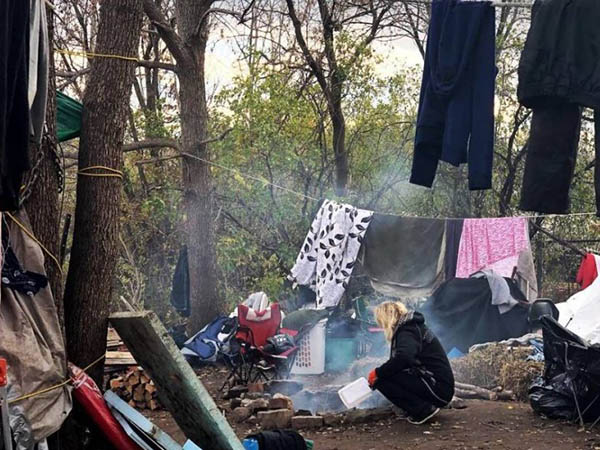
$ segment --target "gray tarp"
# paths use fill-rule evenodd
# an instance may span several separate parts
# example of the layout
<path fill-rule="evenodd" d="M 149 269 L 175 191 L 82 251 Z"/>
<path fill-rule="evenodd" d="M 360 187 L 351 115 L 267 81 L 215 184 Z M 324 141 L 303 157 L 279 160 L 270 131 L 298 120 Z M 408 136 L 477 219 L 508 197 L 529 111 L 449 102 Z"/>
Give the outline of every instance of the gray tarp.
<path fill-rule="evenodd" d="M 384 294 L 396 297 L 421 297 L 429 295 L 444 281 L 445 231 L 445 220 L 402 217 L 390 215 L 375 214 L 363 242 L 361 261 L 366 273 L 370 278 L 374 288 Z"/>
<path fill-rule="evenodd" d="M 9 400 L 59 384 L 67 378 L 67 370 L 65 346 L 52 293 L 49 286 L 41 290 L 31 298 L 2 285 L 0 303 L 0 355 L 8 360 Z M 59 429 L 73 406 L 69 386 L 63 387 L 10 405 L 11 426 L 18 442 L 17 449 L 29 449 L 33 443 L 44 439 Z M 24 270 L 45 274 L 43 253 L 38 244 L 34 241 L 8 217 L 9 242 Z M 30 229 L 29 221 L 22 211 L 16 218 Z"/>

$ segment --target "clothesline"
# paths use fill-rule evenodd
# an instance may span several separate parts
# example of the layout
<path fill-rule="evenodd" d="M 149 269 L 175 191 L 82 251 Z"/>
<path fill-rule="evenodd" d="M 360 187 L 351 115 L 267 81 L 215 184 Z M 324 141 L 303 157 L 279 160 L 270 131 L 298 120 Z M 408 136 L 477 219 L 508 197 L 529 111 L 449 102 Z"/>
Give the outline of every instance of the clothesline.
<path fill-rule="evenodd" d="M 531 8 L 535 2 L 513 2 L 509 0 L 461 0 L 464 2 L 486 2 L 490 3 L 492 7 L 508 8 L 512 7 L 519 8 Z M 400 0 L 404 3 L 413 4 L 425 4 L 429 5 L 440 0 Z"/>
<path fill-rule="evenodd" d="M 181 155 L 203 162 L 207 164 L 230 172 L 244 178 L 259 182 L 265 186 L 272 186 L 272 187 L 295 195 L 301 198 L 317 202 L 326 200 L 326 198 L 319 198 L 311 196 L 277 184 L 269 181 L 265 178 L 246 173 L 241 171 L 207 159 L 188 153 L 182 152 Z M 510 216 L 510 218 L 523 218 L 532 219 L 539 218 L 570 217 L 595 216 L 597 212 L 582 212 L 578 213 L 558 214 L 544 214 L 528 215 Z M 418 216 L 418 218 L 429 219 L 460 220 L 465 219 L 461 217 L 432 217 Z M 384 212 L 372 211 L 379 214 L 389 214 L 391 213 Z M 410 217 L 408 215 L 404 214 L 402 216 Z"/>

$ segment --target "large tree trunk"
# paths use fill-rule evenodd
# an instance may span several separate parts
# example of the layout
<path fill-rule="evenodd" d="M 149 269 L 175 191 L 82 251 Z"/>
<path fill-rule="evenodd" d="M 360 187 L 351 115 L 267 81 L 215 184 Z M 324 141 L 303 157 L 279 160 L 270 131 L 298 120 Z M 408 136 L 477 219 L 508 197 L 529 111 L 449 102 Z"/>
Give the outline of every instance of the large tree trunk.
<path fill-rule="evenodd" d="M 36 173 L 36 179 L 32 187 L 31 194 L 25 204 L 34 234 L 40 241 L 55 257 L 59 259 L 60 235 L 60 221 L 59 188 L 63 182 L 59 176 L 61 162 L 57 156 L 56 117 L 56 85 L 53 52 L 54 20 L 54 13 L 47 9 L 49 52 L 48 102 L 46 112 L 46 127 L 47 131 L 44 135 L 42 143 L 42 158 Z M 61 324 L 64 325 L 63 306 L 62 300 L 63 290 L 63 278 L 61 272 L 55 262 L 45 254 L 45 265 L 51 287 L 57 307 Z M 32 158 L 34 162 L 37 157 L 37 148 L 34 148 Z"/>
<path fill-rule="evenodd" d="M 191 314 L 189 331 L 195 332 L 218 314 L 220 309 L 216 271 L 215 230 L 213 213 L 212 174 L 209 166 L 200 160 L 188 157 L 184 159 L 182 171 L 184 194 L 185 219 L 190 275 Z M 208 149 L 206 144 L 208 115 L 205 93 L 205 55 L 210 26 L 206 17 L 211 1 L 185 0 L 178 0 L 176 10 L 179 33 L 189 51 L 188 59 L 178 62 L 179 68 L 181 125 L 181 144 L 183 152 L 209 160 Z M 204 18 L 198 31 L 199 18 Z"/>
<path fill-rule="evenodd" d="M 120 211 L 121 179 L 117 177 L 96 177 L 79 175 L 77 186 L 77 199 L 73 242 L 64 298 L 68 355 L 70 360 L 80 366 L 85 366 L 104 354 L 106 347 L 107 322 L 113 290 L 115 272 L 118 256 L 118 235 Z M 112 58 L 97 58 L 92 60 L 90 76 L 83 99 L 84 106 L 79 155 L 79 170 L 95 166 L 122 170 L 122 150 L 131 87 L 136 62 Z M 141 3 L 137 0 L 102 0 L 100 8 L 100 19 L 95 53 L 136 56 L 143 16 Z M 100 363 L 89 372 L 99 384 L 103 368 Z M 104 169 L 99 169 L 97 173 L 112 173 Z"/>

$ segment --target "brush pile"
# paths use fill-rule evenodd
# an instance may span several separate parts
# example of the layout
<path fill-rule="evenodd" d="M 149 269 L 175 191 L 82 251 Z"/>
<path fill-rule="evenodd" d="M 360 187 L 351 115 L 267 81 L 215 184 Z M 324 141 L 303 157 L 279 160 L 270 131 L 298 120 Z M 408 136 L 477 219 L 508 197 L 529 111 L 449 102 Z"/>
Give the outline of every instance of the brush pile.
<path fill-rule="evenodd" d="M 475 349 L 465 356 L 451 361 L 455 376 L 457 381 L 485 388 L 493 392 L 511 392 L 517 400 L 526 401 L 529 387 L 534 378 L 542 374 L 544 362 L 526 361 L 532 350 L 528 347 L 514 347 L 498 344 L 491 344 L 483 348 Z M 460 393 L 456 394 L 461 397 Z"/>

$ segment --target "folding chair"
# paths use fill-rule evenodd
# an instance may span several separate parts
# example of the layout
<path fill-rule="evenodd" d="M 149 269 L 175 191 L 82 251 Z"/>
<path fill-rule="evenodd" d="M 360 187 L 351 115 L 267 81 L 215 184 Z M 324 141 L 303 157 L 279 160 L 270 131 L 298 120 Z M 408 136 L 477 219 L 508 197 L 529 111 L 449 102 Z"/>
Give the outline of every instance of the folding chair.
<path fill-rule="evenodd" d="M 224 360 L 230 369 L 230 374 L 220 390 L 238 385 L 245 385 L 263 380 L 267 381 L 275 379 L 288 378 L 299 347 L 295 345 L 279 354 L 270 353 L 266 348 L 268 339 L 278 334 L 286 334 L 294 339 L 298 337 L 298 332 L 280 328 L 281 320 L 281 313 L 279 304 L 275 303 L 263 311 L 256 311 L 242 304 L 238 306 L 238 329 L 232 343 L 233 350 L 227 354 L 222 354 Z"/>

